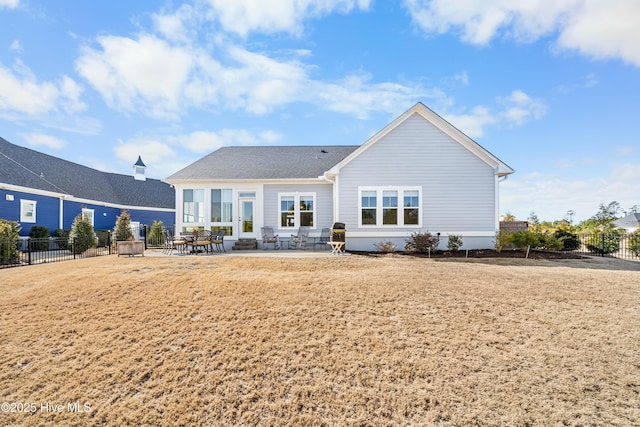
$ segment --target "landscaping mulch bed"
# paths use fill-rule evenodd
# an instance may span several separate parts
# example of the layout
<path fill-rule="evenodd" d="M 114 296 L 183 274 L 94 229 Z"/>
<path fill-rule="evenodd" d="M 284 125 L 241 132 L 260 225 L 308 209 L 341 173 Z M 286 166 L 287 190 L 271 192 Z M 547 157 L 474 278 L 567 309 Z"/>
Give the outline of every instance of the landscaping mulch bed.
<path fill-rule="evenodd" d="M 526 258 L 539 260 L 582 259 L 587 258 L 579 254 L 569 252 L 530 250 L 527 257 L 527 252 L 522 250 L 505 250 L 498 252 L 494 250 L 484 249 L 478 250 L 438 251 L 427 254 L 411 252 L 396 252 L 392 254 L 377 252 L 369 252 L 349 251 L 350 253 L 355 254 L 374 257 L 381 256 L 403 256 L 423 258 L 507 258 L 511 259 L 516 258 Z"/>

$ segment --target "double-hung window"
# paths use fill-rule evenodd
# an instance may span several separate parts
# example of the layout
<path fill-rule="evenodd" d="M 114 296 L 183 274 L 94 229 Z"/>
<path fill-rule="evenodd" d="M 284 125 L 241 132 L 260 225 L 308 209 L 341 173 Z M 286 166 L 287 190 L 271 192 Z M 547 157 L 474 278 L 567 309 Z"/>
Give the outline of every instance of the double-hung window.
<path fill-rule="evenodd" d="M 372 187 L 359 187 L 359 196 L 360 226 L 383 226 L 388 227 L 417 226 L 421 226 L 421 191 L 419 187 L 384 187 L 380 188 Z"/>
<path fill-rule="evenodd" d="M 188 223 L 204 223 L 204 189 L 185 189 L 183 192 L 183 222 Z"/>
<path fill-rule="evenodd" d="M 419 225 L 419 190 L 404 190 L 404 202 L 403 206 L 404 216 L 404 225 Z"/>
<path fill-rule="evenodd" d="M 95 226 L 95 222 L 94 221 L 95 217 L 95 213 L 94 209 L 82 208 L 82 217 L 87 221 L 93 226 Z"/>
<path fill-rule="evenodd" d="M 316 222 L 315 217 L 316 213 L 315 200 L 315 193 L 281 193 L 278 195 L 279 205 L 279 228 L 296 228 L 300 226 L 306 226 L 313 227 Z"/>
<path fill-rule="evenodd" d="M 386 190 L 382 192 L 383 210 L 383 225 L 398 225 L 398 191 L 394 190 L 390 191 Z"/>
<path fill-rule="evenodd" d="M 36 201 L 31 200 L 27 200 L 21 199 L 20 202 L 20 221 L 26 223 L 36 223 Z"/>

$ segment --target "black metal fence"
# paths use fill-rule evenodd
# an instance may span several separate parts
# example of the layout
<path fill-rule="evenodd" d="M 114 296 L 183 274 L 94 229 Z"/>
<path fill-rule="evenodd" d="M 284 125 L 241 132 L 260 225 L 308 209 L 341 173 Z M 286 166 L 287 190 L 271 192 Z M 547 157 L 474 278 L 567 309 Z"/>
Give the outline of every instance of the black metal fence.
<path fill-rule="evenodd" d="M 113 232 L 106 230 L 96 231 L 95 237 L 81 238 L 56 237 L 40 238 L 0 239 L 0 268 L 5 268 L 78 259 L 106 255 L 115 254 L 116 250 Z M 135 239 L 145 242 L 145 249 L 161 248 L 165 245 L 165 232 L 173 233 L 172 227 L 163 227 L 159 229 L 153 229 L 149 226 L 142 226 L 132 230 Z"/>
<path fill-rule="evenodd" d="M 584 234 L 578 235 L 577 247 L 573 252 L 581 254 L 616 258 L 628 260 L 640 260 L 640 233 L 628 233 L 613 232 L 607 233 Z"/>

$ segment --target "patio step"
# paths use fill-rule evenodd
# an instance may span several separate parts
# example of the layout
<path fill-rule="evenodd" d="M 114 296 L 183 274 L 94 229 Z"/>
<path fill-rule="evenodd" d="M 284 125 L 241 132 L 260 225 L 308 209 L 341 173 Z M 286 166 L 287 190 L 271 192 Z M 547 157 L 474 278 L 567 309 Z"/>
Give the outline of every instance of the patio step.
<path fill-rule="evenodd" d="M 232 250 L 254 250 L 258 249 L 258 246 L 257 239 L 253 238 L 249 239 L 242 238 L 238 240 L 237 240 L 233 247 L 232 246 Z"/>

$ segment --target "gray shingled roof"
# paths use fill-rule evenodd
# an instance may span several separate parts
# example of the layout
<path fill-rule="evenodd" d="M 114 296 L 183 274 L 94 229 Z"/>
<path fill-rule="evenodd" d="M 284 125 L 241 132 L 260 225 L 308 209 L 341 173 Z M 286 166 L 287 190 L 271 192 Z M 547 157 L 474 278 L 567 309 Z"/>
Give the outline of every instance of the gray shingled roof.
<path fill-rule="evenodd" d="M 626 216 L 616 220 L 614 223 L 617 227 L 626 228 L 636 228 L 640 226 L 640 213 L 631 213 Z"/>
<path fill-rule="evenodd" d="M 175 209 L 175 190 L 163 181 L 148 178 L 144 181 L 135 180 L 132 175 L 126 175 L 103 172 L 26 148 L 12 144 L 0 137 L 0 183 L 8 184 L 70 195 L 80 198 L 126 206 L 136 206 Z"/>
<path fill-rule="evenodd" d="M 322 175 L 360 146 L 335 146 L 265 146 L 243 147 L 223 147 L 168 177 L 166 181 L 179 180 L 219 180 L 236 179 L 246 180 L 259 179 L 293 179 L 316 178 Z"/>

